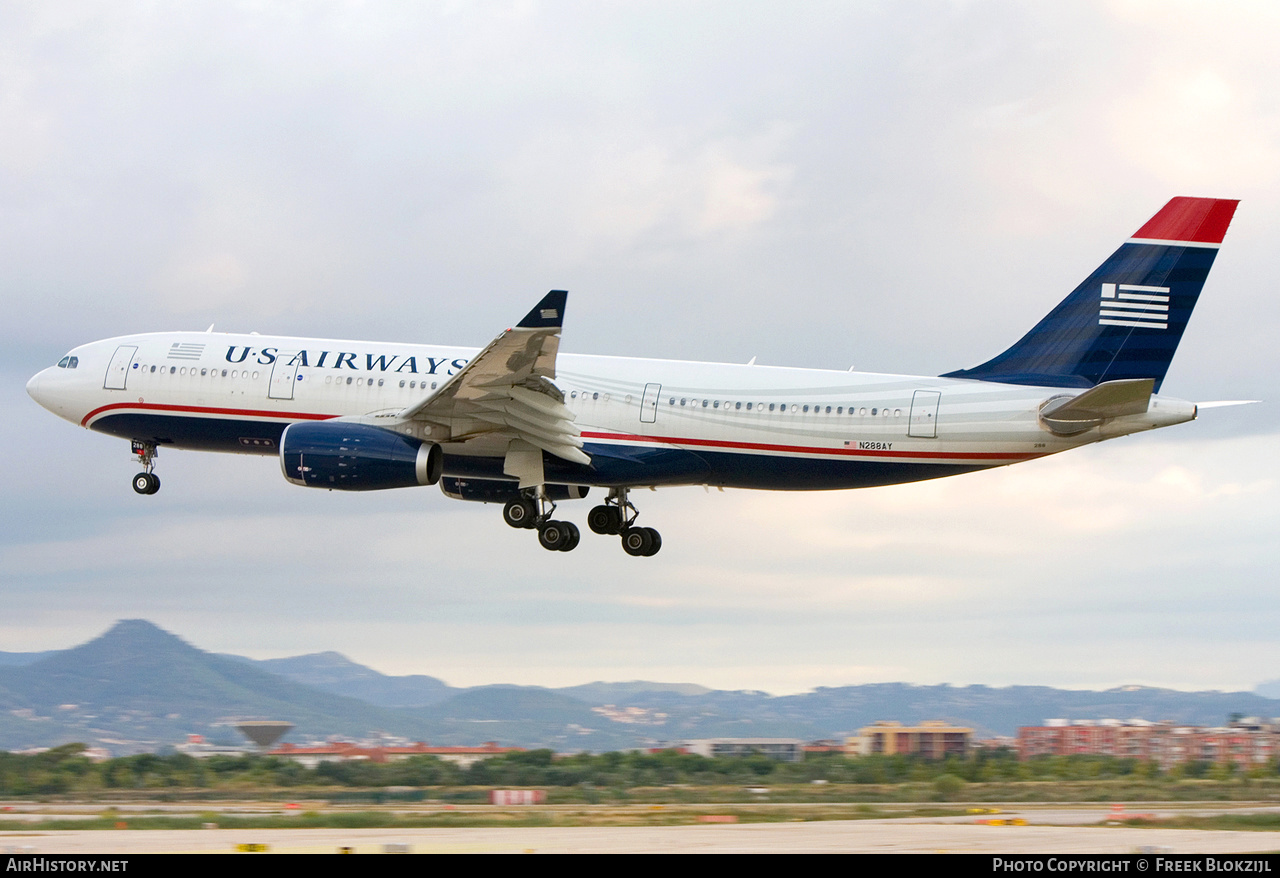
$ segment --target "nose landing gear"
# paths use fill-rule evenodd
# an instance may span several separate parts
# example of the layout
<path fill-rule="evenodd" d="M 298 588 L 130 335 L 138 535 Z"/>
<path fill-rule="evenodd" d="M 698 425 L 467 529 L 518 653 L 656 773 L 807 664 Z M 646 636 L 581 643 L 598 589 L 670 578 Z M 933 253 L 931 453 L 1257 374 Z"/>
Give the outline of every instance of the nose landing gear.
<path fill-rule="evenodd" d="M 133 477 L 132 484 L 134 491 L 139 494 L 146 495 L 156 494 L 160 487 L 160 480 L 153 471 L 155 458 L 158 454 L 158 449 L 155 443 L 141 440 L 132 440 L 132 453 L 136 455 L 144 470 Z"/>

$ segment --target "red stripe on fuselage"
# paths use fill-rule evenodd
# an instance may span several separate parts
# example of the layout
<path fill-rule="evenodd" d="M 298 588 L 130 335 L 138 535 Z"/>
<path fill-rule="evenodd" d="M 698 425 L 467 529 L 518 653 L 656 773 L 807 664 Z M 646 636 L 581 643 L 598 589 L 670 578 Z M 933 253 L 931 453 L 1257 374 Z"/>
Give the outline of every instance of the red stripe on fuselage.
<path fill-rule="evenodd" d="M 96 416 L 107 411 L 119 409 L 133 409 L 149 411 L 178 412 L 198 414 L 240 416 L 286 420 L 326 420 L 338 417 L 339 415 L 290 412 L 279 412 L 213 407 L 202 407 L 135 402 L 110 404 L 90 411 L 81 421 L 81 426 L 88 426 L 88 422 Z"/>
<path fill-rule="evenodd" d="M 1034 453 L 949 452 L 902 451 L 844 448 L 835 448 L 675 437 L 667 437 L 620 433 L 582 432 L 582 437 L 588 439 L 603 439 L 624 442 L 712 448 L 735 450 L 898 459 L 909 459 L 995 461 L 1023 461 L 1037 458 L 1045 455 Z M 319 421 L 333 419 L 339 415 L 298 412 L 287 413 L 257 410 L 144 403 L 116 403 L 97 408 L 87 414 L 81 421 L 82 427 L 98 415 L 111 410 L 128 409 L 210 415 L 242 416 L 283 420 L 306 420 Z"/>
<path fill-rule="evenodd" d="M 1045 456 L 1037 453 L 938 452 L 877 450 L 848 448 L 831 448 L 688 438 L 647 436 L 630 434 L 583 432 L 582 438 L 607 439 L 629 442 L 761 451 L 771 451 L 788 453 L 819 454 L 860 457 L 903 458 L 958 460 L 1022 461 Z"/>

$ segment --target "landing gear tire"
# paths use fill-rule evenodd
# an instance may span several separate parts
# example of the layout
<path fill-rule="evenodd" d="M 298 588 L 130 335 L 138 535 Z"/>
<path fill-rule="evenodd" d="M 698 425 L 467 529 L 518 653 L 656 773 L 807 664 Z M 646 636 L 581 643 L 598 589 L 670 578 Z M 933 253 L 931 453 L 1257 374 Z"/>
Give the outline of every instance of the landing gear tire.
<path fill-rule="evenodd" d="M 536 526 L 538 512 L 534 501 L 526 498 L 521 498 L 509 501 L 504 507 L 503 512 L 504 519 L 508 525 L 514 528 L 531 528 Z"/>
<path fill-rule="evenodd" d="M 538 526 L 538 533 L 539 543 L 546 549 L 550 551 L 569 551 L 572 547 L 570 543 L 572 539 L 570 527 L 577 531 L 574 527 L 566 522 L 552 521 L 547 521 Z"/>
<path fill-rule="evenodd" d="M 160 479 L 152 473 L 143 472 L 138 474 L 133 478 L 132 485 L 135 492 L 142 495 L 148 495 L 155 494 L 160 488 Z"/>
<path fill-rule="evenodd" d="M 631 556 L 644 556 L 652 554 L 652 550 L 654 541 L 649 528 L 632 527 L 623 531 L 621 535 L 621 541 L 624 551 Z"/>
<path fill-rule="evenodd" d="M 647 556 L 652 556 L 657 554 L 661 548 L 662 544 L 662 539 L 659 533 L 656 529 L 646 527 L 644 529 L 649 535 L 651 539 L 651 545 L 649 550 L 644 554 Z"/>
<path fill-rule="evenodd" d="M 620 533 L 623 519 L 622 512 L 618 507 L 607 505 L 598 505 L 589 512 L 587 521 L 588 525 L 593 532 L 604 535 L 611 535 Z"/>
<path fill-rule="evenodd" d="M 577 526 L 569 522 L 561 522 L 566 531 L 566 537 L 564 543 L 559 547 L 559 551 L 568 552 L 576 548 L 581 538 L 581 534 Z"/>

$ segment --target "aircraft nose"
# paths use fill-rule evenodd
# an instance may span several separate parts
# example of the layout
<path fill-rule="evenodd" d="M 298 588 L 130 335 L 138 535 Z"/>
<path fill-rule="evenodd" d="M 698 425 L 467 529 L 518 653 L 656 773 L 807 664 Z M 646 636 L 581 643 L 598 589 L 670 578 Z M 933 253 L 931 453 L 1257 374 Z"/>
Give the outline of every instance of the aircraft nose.
<path fill-rule="evenodd" d="M 39 395 L 39 388 L 43 372 L 39 372 L 26 383 L 26 392 L 38 403 L 44 405 Z"/>

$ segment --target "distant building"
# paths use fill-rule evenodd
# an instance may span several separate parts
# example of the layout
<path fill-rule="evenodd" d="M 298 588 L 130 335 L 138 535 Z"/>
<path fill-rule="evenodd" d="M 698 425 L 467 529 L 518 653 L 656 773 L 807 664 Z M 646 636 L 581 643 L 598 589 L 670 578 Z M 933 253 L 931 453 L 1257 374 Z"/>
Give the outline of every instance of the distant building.
<path fill-rule="evenodd" d="M 895 754 L 918 755 L 927 758 L 940 759 L 946 756 L 967 756 L 971 747 L 973 729 L 954 725 L 941 721 L 925 721 L 916 726 L 904 726 L 898 721 L 879 721 L 859 730 L 858 735 L 847 739 L 845 752 L 850 755 Z"/>
<path fill-rule="evenodd" d="M 408 746 L 394 746 L 362 747 L 353 743 L 339 742 L 328 745 L 311 747 L 301 747 L 285 743 L 266 755 L 294 760 L 311 769 L 324 762 L 365 761 L 382 763 L 400 760 L 421 755 L 428 755 L 466 768 L 479 761 L 513 752 L 523 752 L 525 748 L 513 747 L 500 747 L 494 742 L 489 742 L 477 747 L 435 747 L 421 742 Z"/>
<path fill-rule="evenodd" d="M 1188 761 L 1231 763 L 1244 767 L 1261 765 L 1280 755 L 1280 719 L 1247 718 L 1221 727 L 1209 728 L 1169 722 L 1153 722 L 1142 720 L 1047 720 L 1044 726 L 1019 728 L 1018 750 L 1021 760 L 1044 755 L 1102 755 L 1155 761 L 1163 770 Z"/>
<path fill-rule="evenodd" d="M 237 757 L 242 756 L 249 752 L 249 748 L 242 746 L 232 746 L 211 744 L 207 742 L 201 734 L 188 734 L 186 742 L 176 745 L 175 751 L 197 758 L 207 758 L 211 756 L 220 755 Z"/>
<path fill-rule="evenodd" d="M 702 739 L 686 741 L 681 748 L 686 752 L 710 758 L 727 757 L 743 757 L 758 753 L 783 762 L 803 762 L 804 744 L 798 739 L 764 738 L 720 738 L 718 739 Z"/>

